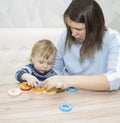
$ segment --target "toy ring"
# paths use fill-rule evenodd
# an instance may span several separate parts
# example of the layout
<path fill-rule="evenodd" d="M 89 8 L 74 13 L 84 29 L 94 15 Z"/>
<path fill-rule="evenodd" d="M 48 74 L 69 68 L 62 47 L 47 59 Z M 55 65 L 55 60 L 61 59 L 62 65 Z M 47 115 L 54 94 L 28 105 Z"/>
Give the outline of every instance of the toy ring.
<path fill-rule="evenodd" d="M 31 90 L 32 87 L 28 85 L 24 82 L 23 82 L 21 83 L 20 84 L 20 89 L 24 91 L 27 91 Z"/>
<path fill-rule="evenodd" d="M 20 95 L 22 92 L 19 88 L 13 88 L 8 90 L 8 95 L 12 97 L 16 97 Z"/>
<path fill-rule="evenodd" d="M 72 110 L 72 105 L 71 105 L 67 103 L 62 103 L 62 105 L 61 103 L 59 107 L 60 109 L 60 110 L 64 112 L 68 112 Z"/>

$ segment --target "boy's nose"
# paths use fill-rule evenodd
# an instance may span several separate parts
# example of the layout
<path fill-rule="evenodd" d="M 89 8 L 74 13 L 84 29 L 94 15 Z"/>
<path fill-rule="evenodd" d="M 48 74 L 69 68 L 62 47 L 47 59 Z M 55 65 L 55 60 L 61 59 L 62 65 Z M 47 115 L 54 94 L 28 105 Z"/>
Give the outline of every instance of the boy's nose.
<path fill-rule="evenodd" d="M 45 63 L 44 62 L 43 67 L 47 67 L 47 63 Z"/>

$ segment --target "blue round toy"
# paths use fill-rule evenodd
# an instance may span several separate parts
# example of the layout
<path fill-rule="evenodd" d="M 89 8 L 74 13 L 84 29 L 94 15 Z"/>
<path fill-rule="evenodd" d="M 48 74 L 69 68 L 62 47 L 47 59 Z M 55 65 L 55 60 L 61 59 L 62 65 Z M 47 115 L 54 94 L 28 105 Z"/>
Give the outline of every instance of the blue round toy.
<path fill-rule="evenodd" d="M 70 87 L 65 90 L 68 92 L 73 93 L 78 91 L 78 89 L 74 87 Z"/>
<path fill-rule="evenodd" d="M 68 112 L 72 110 L 72 105 L 71 105 L 67 103 L 62 103 L 62 105 L 61 103 L 59 107 L 60 109 L 60 110 L 64 112 Z"/>

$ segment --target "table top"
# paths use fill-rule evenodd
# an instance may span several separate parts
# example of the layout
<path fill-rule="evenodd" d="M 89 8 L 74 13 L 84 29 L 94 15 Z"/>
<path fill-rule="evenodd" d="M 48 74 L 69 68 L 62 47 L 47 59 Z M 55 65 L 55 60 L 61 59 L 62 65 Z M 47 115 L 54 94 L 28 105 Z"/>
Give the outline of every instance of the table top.
<path fill-rule="evenodd" d="M 48 95 L 44 93 L 40 94 L 34 94 L 33 92 L 29 91 L 25 92 L 25 91 L 20 95 L 17 97 L 13 98 L 8 95 L 7 91 L 12 88 L 19 87 L 19 85 L 17 84 L 2 84 L 4 85 L 0 85 L 0 122 L 3 123 L 55 123 L 120 123 L 120 91 L 107 92 L 103 92 L 87 91 L 79 90 L 75 93 L 71 93 L 67 92 L 68 91 L 58 93 L 54 95 Z M 65 102 L 68 103 L 72 105 L 72 110 L 69 112 L 62 112 L 59 108 L 60 104 Z"/>

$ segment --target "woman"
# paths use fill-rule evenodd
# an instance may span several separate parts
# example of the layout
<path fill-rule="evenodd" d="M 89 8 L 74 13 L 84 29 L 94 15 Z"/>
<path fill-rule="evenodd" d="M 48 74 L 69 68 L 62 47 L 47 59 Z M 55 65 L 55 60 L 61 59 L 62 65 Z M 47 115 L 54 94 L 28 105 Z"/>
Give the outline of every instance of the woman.
<path fill-rule="evenodd" d="M 115 31 L 106 28 L 103 13 L 100 7 L 96 1 L 94 0 L 73 0 L 67 9 L 64 14 L 64 21 L 66 25 L 67 29 L 62 35 L 59 42 L 58 43 L 57 49 L 58 51 L 54 66 L 54 70 L 61 75 L 57 76 L 53 76 L 49 78 L 44 81 L 44 86 L 48 89 L 53 88 L 51 87 L 61 88 L 76 87 L 80 89 L 90 90 L 105 91 L 110 91 L 119 89 L 120 85 L 120 35 Z"/>

